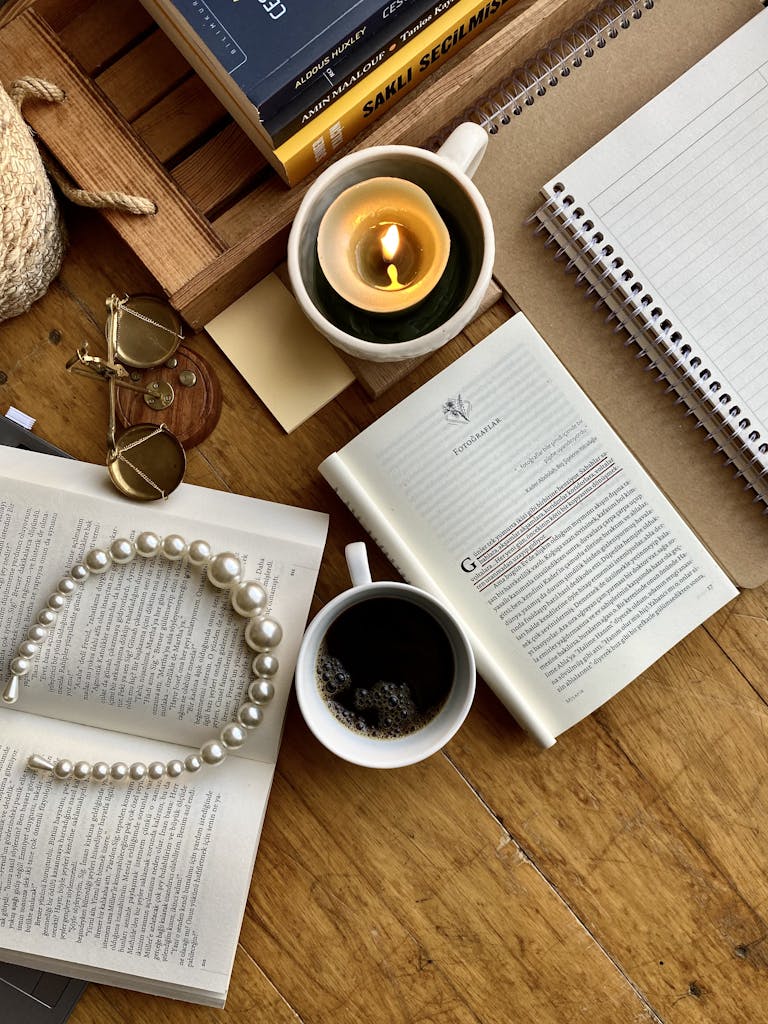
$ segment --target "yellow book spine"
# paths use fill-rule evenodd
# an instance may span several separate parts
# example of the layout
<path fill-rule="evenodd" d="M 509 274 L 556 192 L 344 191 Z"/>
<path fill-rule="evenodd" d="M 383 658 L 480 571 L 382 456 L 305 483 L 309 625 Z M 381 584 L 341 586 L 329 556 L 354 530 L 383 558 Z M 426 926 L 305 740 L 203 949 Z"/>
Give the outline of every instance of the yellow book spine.
<path fill-rule="evenodd" d="M 409 41 L 377 70 L 347 91 L 331 106 L 274 151 L 273 162 L 290 186 L 298 183 L 362 130 L 377 119 L 443 62 L 455 53 L 480 31 L 513 6 L 516 0 L 462 0 Z"/>

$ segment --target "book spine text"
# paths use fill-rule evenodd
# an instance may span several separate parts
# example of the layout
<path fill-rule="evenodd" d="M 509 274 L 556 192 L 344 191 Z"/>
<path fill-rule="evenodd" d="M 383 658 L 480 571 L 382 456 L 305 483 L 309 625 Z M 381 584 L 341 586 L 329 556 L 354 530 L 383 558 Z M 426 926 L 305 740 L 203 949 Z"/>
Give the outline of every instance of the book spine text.
<path fill-rule="evenodd" d="M 273 116 L 263 118 L 263 126 L 276 147 L 290 139 L 292 135 L 308 124 L 388 59 L 405 44 L 427 28 L 435 19 L 457 4 L 459 0 L 431 0 L 408 6 L 403 15 L 385 24 L 384 30 L 380 31 L 368 47 L 361 46 L 330 67 L 309 86 L 301 91 L 293 100 Z"/>
<path fill-rule="evenodd" d="M 476 35 L 513 6 L 516 0 L 487 0 L 483 3 L 460 1 L 453 10 L 446 9 L 434 23 L 404 46 L 401 50 L 342 96 L 312 122 L 275 150 L 272 161 L 289 185 L 296 184 L 344 146 L 364 128 L 373 123 L 448 58 L 456 53 Z M 450 0 L 442 0 L 446 7 L 450 9 Z"/>
<path fill-rule="evenodd" d="M 280 116 L 283 109 L 308 89 L 328 82 L 328 76 L 333 76 L 335 66 L 339 61 L 353 59 L 364 62 L 361 55 L 370 55 L 376 45 L 375 38 L 391 23 L 402 16 L 402 9 L 414 5 L 417 0 L 389 0 L 382 3 L 377 11 L 345 34 L 343 38 L 334 41 L 327 50 L 306 66 L 299 67 L 289 81 L 275 90 L 258 104 L 262 120 Z"/>

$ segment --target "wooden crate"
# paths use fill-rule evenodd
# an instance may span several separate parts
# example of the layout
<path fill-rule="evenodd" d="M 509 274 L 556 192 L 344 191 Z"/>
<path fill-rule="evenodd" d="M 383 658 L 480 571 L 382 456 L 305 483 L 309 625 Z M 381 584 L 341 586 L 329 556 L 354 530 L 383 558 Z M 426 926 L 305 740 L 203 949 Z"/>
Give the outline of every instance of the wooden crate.
<path fill-rule="evenodd" d="M 290 225 L 309 182 L 288 190 L 136 0 L 38 0 L 29 10 L 24 0 L 10 4 L 12 16 L 0 31 L 0 76 L 5 84 L 26 74 L 52 80 L 67 92 L 63 104 L 28 103 L 24 115 L 54 156 L 80 188 L 113 189 L 148 196 L 157 203 L 157 215 L 143 218 L 107 212 L 108 219 L 157 280 L 177 310 L 194 329 L 202 326 L 283 259 Z M 585 14 L 595 0 L 519 0 L 502 22 L 474 41 L 345 150 L 390 143 L 423 144 L 440 127 L 460 115 L 472 98 L 488 93 L 504 75 Z"/>

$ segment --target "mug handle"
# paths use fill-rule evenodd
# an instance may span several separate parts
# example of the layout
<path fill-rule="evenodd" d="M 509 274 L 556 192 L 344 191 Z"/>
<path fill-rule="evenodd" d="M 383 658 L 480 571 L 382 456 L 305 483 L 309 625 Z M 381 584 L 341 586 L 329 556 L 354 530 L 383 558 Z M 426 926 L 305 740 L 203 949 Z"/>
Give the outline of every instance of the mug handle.
<path fill-rule="evenodd" d="M 355 542 L 348 544 L 345 548 L 345 556 L 353 588 L 371 583 L 372 579 L 369 566 L 366 546 L 364 542 Z"/>
<path fill-rule="evenodd" d="M 438 156 L 456 165 L 461 172 L 472 178 L 477 170 L 486 150 L 489 139 L 488 133 L 478 124 L 471 122 L 464 122 L 455 129 L 437 152 Z"/>

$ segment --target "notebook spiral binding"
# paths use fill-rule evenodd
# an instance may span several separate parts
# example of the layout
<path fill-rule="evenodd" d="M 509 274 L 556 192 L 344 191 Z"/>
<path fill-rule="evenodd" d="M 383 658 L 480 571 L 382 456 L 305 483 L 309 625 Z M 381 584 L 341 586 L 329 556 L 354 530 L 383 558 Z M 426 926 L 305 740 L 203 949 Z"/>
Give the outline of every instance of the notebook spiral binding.
<path fill-rule="evenodd" d="M 521 67 L 514 70 L 497 85 L 488 96 L 481 98 L 460 117 L 454 120 L 427 144 L 427 148 L 437 149 L 454 127 L 467 120 L 477 122 L 493 135 L 502 127 L 511 123 L 513 117 L 519 116 L 539 98 L 591 58 L 612 39 L 654 7 L 656 0 L 605 0 L 562 35 L 552 40 Z"/>
<path fill-rule="evenodd" d="M 745 489 L 755 490 L 755 501 L 765 503 L 764 513 L 768 513 L 768 439 L 755 429 L 741 407 L 672 322 L 639 279 L 638 275 L 607 241 L 572 195 L 566 195 L 564 185 L 555 183 L 551 197 L 528 219 L 532 223 L 538 221 L 536 232 L 546 231 L 549 236 L 546 245 L 558 244 L 555 260 L 568 256 L 566 272 L 577 270 L 576 284 L 585 284 L 587 296 L 596 295 L 595 309 L 605 305 L 609 310 L 606 322 L 616 321 L 614 333 L 626 332 L 625 345 L 638 345 L 637 357 L 648 360 L 647 371 L 658 371 L 657 380 L 667 380 L 667 392 L 676 391 L 678 403 L 685 403 L 688 412 L 716 443 L 716 454 L 722 453 L 727 465 L 735 465 L 736 476 L 745 479 Z"/>

